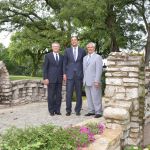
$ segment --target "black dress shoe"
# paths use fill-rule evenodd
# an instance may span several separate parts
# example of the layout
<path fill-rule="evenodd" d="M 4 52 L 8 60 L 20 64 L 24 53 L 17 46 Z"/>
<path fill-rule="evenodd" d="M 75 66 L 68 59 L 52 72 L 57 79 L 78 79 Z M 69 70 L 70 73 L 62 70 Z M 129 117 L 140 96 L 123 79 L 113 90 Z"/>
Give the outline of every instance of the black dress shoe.
<path fill-rule="evenodd" d="M 99 118 L 102 117 L 102 114 L 97 114 L 93 117 L 95 118 Z"/>
<path fill-rule="evenodd" d="M 56 115 L 63 115 L 59 112 L 55 112 Z"/>
<path fill-rule="evenodd" d="M 66 116 L 70 116 L 71 114 L 72 113 L 68 112 L 67 111 Z"/>
<path fill-rule="evenodd" d="M 82 114 L 80 112 L 76 112 L 76 116 L 80 116 Z"/>
<path fill-rule="evenodd" d="M 53 112 L 49 114 L 52 116 L 54 116 L 54 112 Z"/>
<path fill-rule="evenodd" d="M 94 113 L 89 113 L 85 114 L 85 116 L 91 116 L 96 114 Z"/>

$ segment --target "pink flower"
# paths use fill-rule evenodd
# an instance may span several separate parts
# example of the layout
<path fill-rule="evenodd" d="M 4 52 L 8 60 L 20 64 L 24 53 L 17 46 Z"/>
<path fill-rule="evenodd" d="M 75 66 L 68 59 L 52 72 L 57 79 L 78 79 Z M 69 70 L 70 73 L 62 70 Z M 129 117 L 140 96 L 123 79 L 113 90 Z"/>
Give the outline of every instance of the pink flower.
<path fill-rule="evenodd" d="M 86 134 L 90 133 L 90 132 L 89 128 L 85 127 L 81 127 L 80 129 L 80 133 L 86 133 Z"/>
<path fill-rule="evenodd" d="M 88 133 L 88 141 L 93 141 L 91 142 L 95 141 L 94 134 L 92 133 Z"/>
<path fill-rule="evenodd" d="M 99 133 L 102 134 L 104 132 L 105 126 L 103 123 L 101 123 L 98 125 L 99 131 Z"/>

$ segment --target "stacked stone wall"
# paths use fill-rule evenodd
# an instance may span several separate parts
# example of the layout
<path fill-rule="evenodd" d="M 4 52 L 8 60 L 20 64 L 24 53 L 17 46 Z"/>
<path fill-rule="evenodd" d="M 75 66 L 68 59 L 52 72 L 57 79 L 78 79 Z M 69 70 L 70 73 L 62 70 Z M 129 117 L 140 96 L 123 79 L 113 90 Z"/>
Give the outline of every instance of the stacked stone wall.
<path fill-rule="evenodd" d="M 5 104 L 8 103 L 9 100 L 12 99 L 12 94 L 11 87 L 12 87 L 11 83 L 9 79 L 9 74 L 6 68 L 4 63 L 1 61 L 0 62 L 0 104 L 5 103 Z"/>
<path fill-rule="evenodd" d="M 0 108 L 4 108 L 3 107 L 15 105 L 29 103 L 34 102 L 38 102 L 47 101 L 47 86 L 43 85 L 42 81 L 40 80 L 22 80 L 10 81 L 9 76 L 9 74 L 6 68 L 4 63 L 1 60 L 0 62 Z M 65 98 L 66 88 L 65 84 L 63 84 L 62 91 L 62 99 L 64 102 Z"/>
<path fill-rule="evenodd" d="M 123 134 L 121 139 L 122 147 L 124 147 L 130 145 L 138 145 L 142 143 L 143 135 L 143 127 L 144 119 L 143 121 L 144 113 L 144 98 L 145 94 L 144 81 L 144 61 L 143 56 L 124 53 L 118 52 L 114 52 L 116 53 L 111 53 L 108 58 L 107 69 L 106 77 L 106 81 L 105 98 L 104 96 L 105 103 L 104 116 L 106 120 L 108 129 L 109 128 L 115 128 L 119 126 L 121 126 L 123 130 Z"/>
<path fill-rule="evenodd" d="M 145 118 L 145 124 L 146 124 L 150 123 L 150 66 L 147 66 L 145 69 L 145 95 L 146 93 L 145 98 L 145 115 L 144 120 Z"/>

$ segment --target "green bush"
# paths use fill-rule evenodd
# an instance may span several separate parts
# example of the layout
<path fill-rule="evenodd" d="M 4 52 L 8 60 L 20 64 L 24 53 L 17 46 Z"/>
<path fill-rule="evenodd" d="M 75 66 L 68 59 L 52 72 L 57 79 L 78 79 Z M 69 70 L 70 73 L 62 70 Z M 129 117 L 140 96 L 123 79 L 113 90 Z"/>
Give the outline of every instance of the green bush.
<path fill-rule="evenodd" d="M 19 129 L 15 127 L 13 127 L 6 131 L 6 133 L 1 136 L 0 139 L 0 149 L 3 150 L 76 150 L 77 148 L 86 147 L 87 145 L 95 140 L 94 135 L 97 134 L 102 134 L 104 130 L 104 125 L 100 123 L 101 124 L 87 124 L 87 126 L 77 127 L 72 127 L 63 129 L 63 128 L 51 125 L 43 125 L 39 127 L 30 127 L 23 129 Z"/>
<path fill-rule="evenodd" d="M 43 125 L 40 127 L 31 127 L 24 129 L 19 129 L 14 127 L 10 129 L 3 135 L 2 136 L 0 142 L 0 146 L 1 150 L 75 150 L 77 146 L 77 142 L 81 142 L 78 144 L 80 144 L 84 143 L 88 141 L 88 138 L 86 134 L 80 134 L 80 132 L 79 128 L 74 128 L 62 129 L 62 128 L 50 125 Z"/>

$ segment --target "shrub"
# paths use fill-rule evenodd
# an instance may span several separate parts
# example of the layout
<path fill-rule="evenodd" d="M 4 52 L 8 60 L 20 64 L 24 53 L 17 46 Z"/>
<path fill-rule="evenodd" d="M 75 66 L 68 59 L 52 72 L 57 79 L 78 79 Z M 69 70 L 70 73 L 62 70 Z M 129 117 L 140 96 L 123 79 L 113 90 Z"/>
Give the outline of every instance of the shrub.
<path fill-rule="evenodd" d="M 19 129 L 15 127 L 10 128 L 5 134 L 1 136 L 0 142 L 0 146 L 1 150 L 50 150 L 74 150 L 79 149 L 88 145 L 89 143 L 94 141 L 94 134 L 101 133 L 100 129 L 98 124 L 92 125 L 87 125 L 87 127 L 74 127 L 64 129 L 60 127 L 58 127 L 51 125 L 43 125 L 40 127 L 30 127 L 23 129 Z M 91 131 L 97 131 L 93 133 Z M 93 129 L 93 128 L 97 128 L 98 129 Z M 86 130 L 87 132 L 84 131 Z"/>

